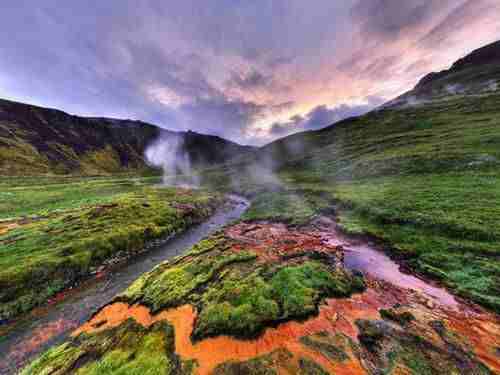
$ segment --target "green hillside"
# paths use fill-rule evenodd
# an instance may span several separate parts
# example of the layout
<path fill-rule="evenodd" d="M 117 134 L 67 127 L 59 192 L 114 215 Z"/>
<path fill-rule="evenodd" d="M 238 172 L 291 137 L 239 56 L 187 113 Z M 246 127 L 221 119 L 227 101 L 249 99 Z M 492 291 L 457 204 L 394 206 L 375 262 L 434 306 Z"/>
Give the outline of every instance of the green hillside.
<path fill-rule="evenodd" d="M 305 158 L 284 164 L 278 172 L 287 185 L 311 195 L 328 196 L 334 203 L 342 226 L 349 232 L 370 234 L 384 240 L 391 254 L 405 261 L 411 268 L 441 281 L 460 294 L 500 311 L 500 268 L 498 244 L 500 237 L 500 95 L 495 94 L 483 97 L 464 97 L 424 106 L 375 112 L 315 134 L 307 134 L 306 142 L 318 144 L 316 148 Z"/>
<path fill-rule="evenodd" d="M 456 63 L 450 70 L 430 75 L 413 90 L 401 97 L 415 96 L 424 87 L 436 87 L 444 84 L 463 84 L 465 76 L 472 89 L 459 94 L 441 93 L 417 104 L 387 105 L 360 117 L 347 119 L 321 130 L 296 134 L 266 145 L 251 162 L 242 161 L 206 172 L 206 181 L 252 195 L 268 189 L 293 191 L 294 207 L 282 204 L 283 194 L 276 194 L 277 204 L 268 195 L 261 201 L 259 215 L 268 212 L 267 217 L 282 218 L 293 221 L 307 213 L 305 220 L 318 211 L 334 209 L 343 228 L 350 233 L 373 235 L 384 242 L 389 253 L 403 262 L 412 270 L 440 281 L 459 294 L 491 308 L 500 311 L 500 196 L 500 91 L 492 84 L 500 81 L 498 74 L 500 43 L 496 42 L 475 52 Z M 254 173 L 256 166 L 271 165 L 272 171 Z M 481 82 L 489 82 L 489 89 L 477 91 Z M 302 197 L 303 207 L 297 208 L 297 196 Z"/>
<path fill-rule="evenodd" d="M 141 121 L 111 119 L 107 118 L 88 118 L 76 116 L 57 110 L 4 100 L 0 100 L 0 176 L 48 175 L 108 175 L 120 173 L 149 174 L 159 172 L 146 163 L 144 154 L 147 147 L 162 137 L 181 136 L 183 144 L 183 149 L 193 166 L 205 166 L 227 161 L 236 154 L 243 154 L 252 150 L 251 147 L 239 145 L 216 136 L 205 135 L 192 132 L 172 132 Z"/>

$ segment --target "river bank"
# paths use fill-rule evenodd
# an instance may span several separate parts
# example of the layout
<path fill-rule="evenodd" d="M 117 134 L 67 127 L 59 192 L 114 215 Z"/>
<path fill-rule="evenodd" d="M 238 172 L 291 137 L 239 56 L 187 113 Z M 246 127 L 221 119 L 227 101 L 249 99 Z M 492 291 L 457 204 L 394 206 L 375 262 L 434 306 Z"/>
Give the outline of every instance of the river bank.
<path fill-rule="evenodd" d="M 391 374 L 421 373 L 438 374 L 458 373 L 493 374 L 499 371 L 498 343 L 500 339 L 500 321 L 498 316 L 478 306 L 463 303 L 444 289 L 402 272 L 398 265 L 372 244 L 340 235 L 332 218 L 320 216 L 305 224 L 297 225 L 262 220 L 240 221 L 198 243 L 187 253 L 146 273 L 78 328 L 62 346 L 55 347 L 31 364 L 24 374 L 37 374 L 49 369 L 55 373 L 94 373 L 108 368 L 146 371 L 152 367 L 172 373 L 221 374 L 255 373 L 260 371 L 294 373 L 374 374 L 381 370 Z"/>
<path fill-rule="evenodd" d="M 36 309 L 12 324 L 1 327 L 0 351 L 3 355 L 0 361 L 0 375 L 13 374 L 41 352 L 63 341 L 68 337 L 69 333 L 84 322 L 100 307 L 108 302 L 118 293 L 124 289 L 139 276 L 148 271 L 160 262 L 180 254 L 211 233 L 219 229 L 229 222 L 238 219 L 248 205 L 248 201 L 236 196 L 229 196 L 226 204 L 221 207 L 206 221 L 187 230 L 159 246 L 150 249 L 125 263 L 119 263 L 77 287 L 60 295 L 60 298 L 54 298 L 53 303 Z"/>

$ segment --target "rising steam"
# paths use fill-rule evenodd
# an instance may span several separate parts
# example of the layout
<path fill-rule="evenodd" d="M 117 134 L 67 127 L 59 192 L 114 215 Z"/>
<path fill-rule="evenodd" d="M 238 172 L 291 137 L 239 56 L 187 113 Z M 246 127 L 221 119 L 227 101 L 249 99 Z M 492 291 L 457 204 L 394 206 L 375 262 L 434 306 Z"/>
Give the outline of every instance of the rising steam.
<path fill-rule="evenodd" d="M 163 133 L 150 145 L 146 149 L 145 154 L 147 162 L 152 166 L 163 169 L 163 183 L 167 185 L 183 186 L 187 186 L 191 187 L 199 185 L 198 178 L 192 168 L 189 154 L 186 149 L 183 134 L 170 133 Z"/>

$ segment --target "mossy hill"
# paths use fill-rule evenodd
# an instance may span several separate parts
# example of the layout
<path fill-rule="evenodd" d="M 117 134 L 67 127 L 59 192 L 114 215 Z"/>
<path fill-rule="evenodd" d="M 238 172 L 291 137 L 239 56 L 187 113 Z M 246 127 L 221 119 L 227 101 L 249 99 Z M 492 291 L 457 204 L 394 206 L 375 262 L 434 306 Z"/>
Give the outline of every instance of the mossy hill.
<path fill-rule="evenodd" d="M 146 147 L 160 137 L 167 137 L 175 134 L 183 138 L 184 148 L 194 166 L 205 166 L 226 161 L 235 155 L 250 151 L 252 147 L 242 146 L 219 137 L 199 134 L 194 132 L 181 132 L 175 133 L 141 121 L 111 119 L 107 118 L 88 118 L 76 116 L 57 110 L 4 100 L 0 100 L 0 175 L 78 174 L 83 175 L 101 175 L 121 173 L 136 173 L 147 174 L 156 173 L 145 163 L 144 154 Z"/>

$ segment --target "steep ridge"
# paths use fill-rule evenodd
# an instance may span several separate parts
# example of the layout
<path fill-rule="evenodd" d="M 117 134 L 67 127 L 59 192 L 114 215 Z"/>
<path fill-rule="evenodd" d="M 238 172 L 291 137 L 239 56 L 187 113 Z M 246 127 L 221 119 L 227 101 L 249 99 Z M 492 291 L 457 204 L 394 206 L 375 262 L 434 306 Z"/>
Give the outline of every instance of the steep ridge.
<path fill-rule="evenodd" d="M 421 104 L 422 102 L 449 98 L 450 96 L 465 95 L 484 95 L 498 90 L 500 81 L 500 40 L 476 50 L 455 62 L 449 69 L 438 72 L 429 73 L 418 82 L 414 89 L 387 103 L 385 107 L 398 107 L 410 105 Z"/>
<path fill-rule="evenodd" d="M 280 190 L 291 190 L 298 196 L 307 196 L 306 201 L 315 209 L 320 197 L 330 199 L 330 205 L 319 205 L 321 210 L 334 210 L 339 218 L 340 224 L 346 231 L 362 235 L 370 234 L 384 241 L 391 255 L 413 271 L 439 281 L 459 294 L 496 311 L 500 311 L 500 267 L 497 244 L 500 239 L 500 224 L 497 218 L 500 213 L 500 90 L 490 90 L 479 93 L 471 90 L 459 95 L 450 94 L 440 99 L 405 105 L 380 108 L 360 117 L 347 119 L 321 130 L 296 134 L 271 143 L 260 150 L 258 160 L 271 166 L 275 184 Z M 449 74 L 448 82 L 457 82 L 458 72 L 469 72 L 470 87 L 479 86 L 481 82 L 494 80 L 500 65 L 497 43 L 473 53 L 454 65 L 453 74 Z M 262 182 L 252 176 L 241 176 L 242 165 L 226 167 L 225 173 L 235 172 L 225 181 L 234 189 L 258 192 Z M 284 208 L 267 200 L 260 207 L 271 207 L 279 214 Z M 213 171 L 217 185 L 221 187 L 222 175 Z M 233 183 L 235 175 L 239 175 L 238 184 Z"/>
<path fill-rule="evenodd" d="M 0 175 L 78 174 L 85 175 L 96 175 L 128 172 L 133 173 L 140 172 L 145 173 L 153 171 L 144 160 L 144 152 L 147 146 L 159 138 L 177 135 L 183 138 L 185 150 L 194 166 L 204 166 L 227 161 L 236 154 L 248 152 L 253 148 L 246 146 L 242 146 L 219 137 L 199 134 L 192 132 L 174 132 L 140 121 L 103 118 L 88 118 L 76 116 L 57 110 L 4 100 L 0 100 Z"/>
<path fill-rule="evenodd" d="M 271 159 L 278 165 L 285 161 L 307 157 L 308 152 L 316 152 L 319 148 L 336 142 L 336 138 L 341 137 L 343 133 L 354 134 L 360 131 L 358 126 L 363 126 L 372 119 L 379 119 L 384 117 L 386 109 L 410 109 L 425 104 L 431 104 L 438 105 L 438 99 L 443 100 L 464 99 L 479 95 L 484 96 L 494 95 L 500 93 L 500 41 L 491 44 L 478 49 L 452 64 L 451 68 L 437 73 L 431 73 L 422 78 L 414 89 L 390 101 L 367 115 L 343 120 L 317 131 L 308 131 L 282 138 L 263 147 L 260 153 L 262 159 Z M 388 130 L 396 131 L 395 127 Z"/>

